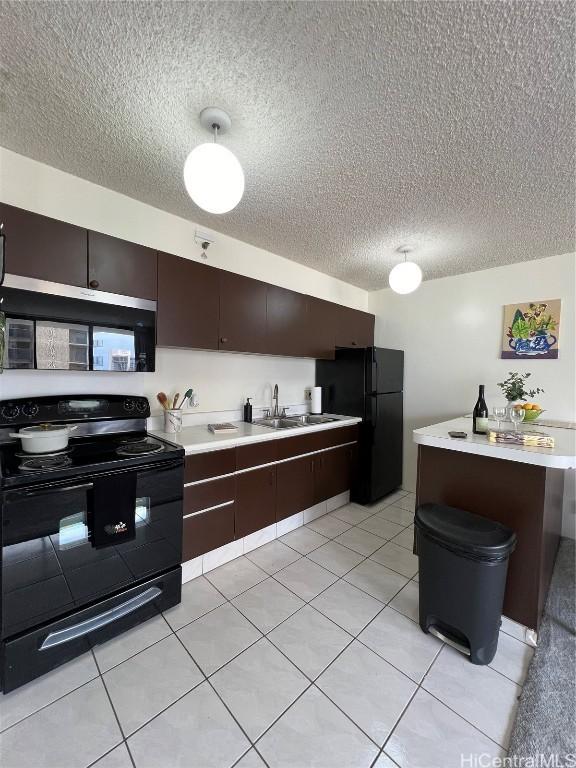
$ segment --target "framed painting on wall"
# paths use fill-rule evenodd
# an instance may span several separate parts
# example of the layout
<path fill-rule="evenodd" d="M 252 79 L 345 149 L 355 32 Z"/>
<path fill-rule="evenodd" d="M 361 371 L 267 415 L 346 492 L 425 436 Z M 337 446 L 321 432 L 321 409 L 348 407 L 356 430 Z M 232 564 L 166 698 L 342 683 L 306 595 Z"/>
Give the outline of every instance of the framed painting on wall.
<path fill-rule="evenodd" d="M 558 359 L 561 303 L 560 299 L 549 300 L 510 304 L 504 306 L 504 322 L 501 355 L 502 359 Z"/>

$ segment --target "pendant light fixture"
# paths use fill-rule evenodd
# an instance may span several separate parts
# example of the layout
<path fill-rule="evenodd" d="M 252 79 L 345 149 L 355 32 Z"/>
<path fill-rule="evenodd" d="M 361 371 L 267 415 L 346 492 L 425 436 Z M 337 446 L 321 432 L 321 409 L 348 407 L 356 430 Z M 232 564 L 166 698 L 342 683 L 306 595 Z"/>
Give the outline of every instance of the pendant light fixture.
<path fill-rule="evenodd" d="M 416 290 L 419 286 L 422 280 L 422 272 L 419 266 L 414 262 L 406 260 L 406 256 L 413 250 L 408 246 L 400 246 L 396 251 L 404 255 L 404 261 L 394 266 L 389 275 L 389 284 L 391 289 L 397 293 L 402 294 L 408 294 Z"/>
<path fill-rule="evenodd" d="M 203 143 L 192 150 L 185 161 L 183 173 L 185 186 L 189 195 L 198 206 L 209 213 L 220 214 L 231 211 L 240 201 L 244 192 L 244 174 L 241 164 L 231 151 L 217 142 L 217 138 L 228 131 L 231 125 L 231 119 L 227 113 L 217 107 L 207 107 L 200 114 L 200 124 L 213 134 L 213 142 Z"/>

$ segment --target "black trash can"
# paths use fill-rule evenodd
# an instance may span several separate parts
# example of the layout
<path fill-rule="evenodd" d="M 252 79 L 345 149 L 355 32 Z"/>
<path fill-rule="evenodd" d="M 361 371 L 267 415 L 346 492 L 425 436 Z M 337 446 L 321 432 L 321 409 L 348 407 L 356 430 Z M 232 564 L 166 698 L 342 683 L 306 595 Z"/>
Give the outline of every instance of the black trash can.
<path fill-rule="evenodd" d="M 482 665 L 490 663 L 497 649 L 509 556 L 514 549 L 516 541 L 516 533 L 494 521 L 462 510 L 437 504 L 427 503 L 418 507 L 415 516 L 415 536 L 414 551 L 419 557 L 419 622 L 423 631 L 439 635 L 468 654 L 472 663 Z"/>

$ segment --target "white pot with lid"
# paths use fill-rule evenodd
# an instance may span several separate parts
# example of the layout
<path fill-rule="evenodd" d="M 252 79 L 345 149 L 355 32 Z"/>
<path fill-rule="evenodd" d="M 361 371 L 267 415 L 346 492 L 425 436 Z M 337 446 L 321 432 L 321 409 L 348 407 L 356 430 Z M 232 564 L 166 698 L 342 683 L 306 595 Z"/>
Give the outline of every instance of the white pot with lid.
<path fill-rule="evenodd" d="M 25 453 L 40 454 L 54 453 L 65 450 L 67 447 L 70 433 L 78 427 L 74 426 L 51 424 L 41 424 L 32 426 L 25 427 L 14 433 L 10 433 L 10 437 L 20 438 L 22 449 Z"/>

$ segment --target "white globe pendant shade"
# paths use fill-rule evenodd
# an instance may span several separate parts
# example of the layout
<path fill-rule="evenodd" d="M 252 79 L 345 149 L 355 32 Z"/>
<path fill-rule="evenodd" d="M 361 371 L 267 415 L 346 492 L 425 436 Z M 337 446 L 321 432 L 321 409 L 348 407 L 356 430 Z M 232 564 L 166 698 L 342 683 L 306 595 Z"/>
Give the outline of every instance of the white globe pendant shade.
<path fill-rule="evenodd" d="M 245 183 L 242 166 L 234 154 L 224 146 L 214 143 L 204 143 L 192 150 L 186 160 L 183 173 L 186 190 L 194 202 L 201 208 L 209 213 L 220 214 L 228 212 L 237 206 L 243 196 Z"/>
<path fill-rule="evenodd" d="M 419 266 L 415 262 L 406 261 L 396 265 L 391 271 L 389 275 L 389 284 L 392 290 L 400 294 L 407 294 L 416 290 L 419 286 L 422 280 L 422 272 Z"/>

